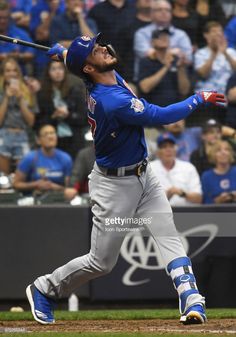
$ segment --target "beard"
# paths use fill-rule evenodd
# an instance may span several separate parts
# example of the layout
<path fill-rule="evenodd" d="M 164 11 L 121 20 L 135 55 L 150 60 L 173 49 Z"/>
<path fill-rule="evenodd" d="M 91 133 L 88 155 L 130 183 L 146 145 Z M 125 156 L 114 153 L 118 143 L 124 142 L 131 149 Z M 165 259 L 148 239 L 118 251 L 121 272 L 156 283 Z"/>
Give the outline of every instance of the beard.
<path fill-rule="evenodd" d="M 114 70 L 115 66 L 119 65 L 118 64 L 118 61 L 115 57 L 114 60 L 109 64 L 100 65 L 92 64 L 95 69 L 100 73 L 102 73 Z"/>

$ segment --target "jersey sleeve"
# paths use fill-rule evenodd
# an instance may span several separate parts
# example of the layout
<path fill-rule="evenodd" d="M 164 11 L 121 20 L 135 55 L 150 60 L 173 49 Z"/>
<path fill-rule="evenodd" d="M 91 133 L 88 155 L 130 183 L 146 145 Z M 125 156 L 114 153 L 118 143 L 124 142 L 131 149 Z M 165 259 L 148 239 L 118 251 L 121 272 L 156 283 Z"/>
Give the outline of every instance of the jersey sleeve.
<path fill-rule="evenodd" d="M 129 125 L 137 125 L 150 127 L 153 126 L 173 123 L 177 121 L 185 118 L 195 110 L 202 105 L 196 94 L 192 96 L 183 101 L 165 107 L 161 107 L 150 103 L 143 99 L 139 99 L 130 95 L 120 93 L 119 95 L 115 95 L 109 100 L 109 104 L 104 104 L 104 110 L 107 114 L 108 118 L 114 117 L 119 123 Z"/>

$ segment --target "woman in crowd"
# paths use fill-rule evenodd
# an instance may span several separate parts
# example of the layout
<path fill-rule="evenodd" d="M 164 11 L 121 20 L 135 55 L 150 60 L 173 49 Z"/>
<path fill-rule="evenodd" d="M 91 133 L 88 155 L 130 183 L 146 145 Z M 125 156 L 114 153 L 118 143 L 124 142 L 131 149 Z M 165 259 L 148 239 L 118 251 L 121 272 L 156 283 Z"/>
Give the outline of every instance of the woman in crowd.
<path fill-rule="evenodd" d="M 206 204 L 219 204 L 232 202 L 236 202 L 236 166 L 232 165 L 234 161 L 234 154 L 233 149 L 228 142 L 223 140 L 220 140 L 214 144 L 210 150 L 209 154 L 209 160 L 214 164 L 214 168 L 206 171 L 202 175 L 203 202 Z"/>
<path fill-rule="evenodd" d="M 85 88 L 83 82 L 75 78 L 68 74 L 63 63 L 52 61 L 50 61 L 46 69 L 42 81 L 40 90 L 37 95 L 39 108 L 39 113 L 37 116 L 36 127 L 43 124 L 50 124 L 56 127 L 58 139 L 58 148 L 59 148 L 67 152 L 74 158 L 80 148 L 81 149 L 84 145 L 84 136 L 87 123 L 85 100 Z"/>
<path fill-rule="evenodd" d="M 226 22 L 226 19 L 225 14 L 219 0 L 190 0 L 190 4 L 194 12 L 198 14 L 199 23 L 198 42 L 197 40 L 198 47 L 203 47 L 205 43 L 205 41 L 203 35 L 203 28 L 209 20 L 210 21 L 216 21 L 220 22 L 223 27 Z"/>
<path fill-rule="evenodd" d="M 22 73 L 16 60 L 12 58 L 8 58 L 2 63 L 0 73 L 0 170 L 6 174 L 10 173 L 14 161 L 19 161 L 29 150 L 29 143 L 27 130 L 34 125 L 35 118 L 35 114 L 37 111 L 37 107 L 35 98 L 23 80 Z"/>
<path fill-rule="evenodd" d="M 191 40 L 192 44 L 195 48 L 197 47 L 198 37 L 200 25 L 199 24 L 199 17 L 197 13 L 190 7 L 190 0 L 172 0 L 173 8 L 173 13 L 172 11 L 173 17 L 173 25 L 178 28 L 183 30 L 187 33 Z"/>

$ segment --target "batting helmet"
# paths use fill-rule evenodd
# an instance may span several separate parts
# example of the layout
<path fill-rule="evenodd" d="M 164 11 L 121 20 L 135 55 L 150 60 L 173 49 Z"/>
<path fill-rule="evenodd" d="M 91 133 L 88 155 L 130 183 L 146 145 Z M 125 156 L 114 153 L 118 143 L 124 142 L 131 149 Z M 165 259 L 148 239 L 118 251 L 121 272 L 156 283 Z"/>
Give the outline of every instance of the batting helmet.
<path fill-rule="evenodd" d="M 91 38 L 87 36 L 82 36 L 78 37 L 73 41 L 68 49 L 67 55 L 66 58 L 66 65 L 69 71 L 76 75 L 80 75 L 82 74 L 82 70 L 85 63 L 86 59 L 91 52 L 95 44 L 99 41 L 101 37 L 101 33 L 98 33 L 95 37 Z"/>

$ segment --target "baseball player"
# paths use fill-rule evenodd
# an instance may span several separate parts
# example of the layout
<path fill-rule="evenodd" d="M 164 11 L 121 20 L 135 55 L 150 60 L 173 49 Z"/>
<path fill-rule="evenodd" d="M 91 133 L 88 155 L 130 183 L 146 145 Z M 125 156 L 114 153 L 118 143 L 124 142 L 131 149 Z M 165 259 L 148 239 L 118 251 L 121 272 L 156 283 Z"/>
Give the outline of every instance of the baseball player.
<path fill-rule="evenodd" d="M 130 219 L 143 219 L 143 223 L 158 246 L 168 273 L 172 279 L 179 296 L 180 321 L 185 324 L 206 323 L 205 300 L 199 293 L 190 260 L 187 256 L 176 230 L 170 205 L 164 191 L 156 177 L 153 173 L 147 160 L 147 150 L 144 137 L 143 127 L 172 123 L 184 118 L 197 109 L 205 104 L 224 105 L 226 101 L 224 95 L 213 92 L 200 92 L 181 102 L 165 107 L 160 107 L 149 103 L 143 99 L 138 99 L 128 86 L 125 81 L 114 69 L 117 63 L 117 58 L 115 52 L 111 46 L 102 44 L 100 34 L 92 38 L 84 36 L 75 38 L 68 50 L 56 43 L 47 54 L 54 59 L 63 60 L 70 71 L 74 74 L 83 78 L 87 85 L 88 93 L 89 122 L 91 126 L 95 144 L 96 160 L 93 170 L 89 178 L 89 190 L 92 202 L 93 224 L 91 236 L 91 248 L 88 254 L 76 258 L 49 274 L 39 277 L 27 287 L 26 292 L 34 319 L 41 324 L 49 324 L 54 322 L 53 309 L 54 301 L 58 298 L 67 296 L 84 283 L 110 272 L 116 263 L 125 234 L 124 227 L 120 228 L 124 222 L 127 229 L 131 229 L 135 226 Z"/>

